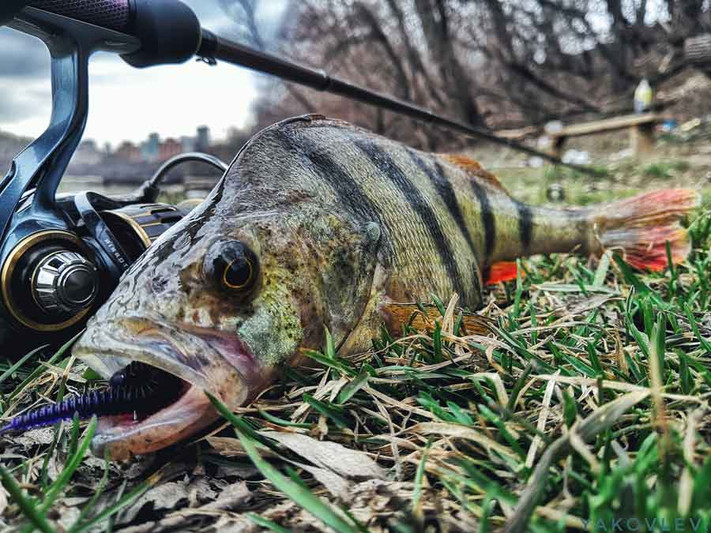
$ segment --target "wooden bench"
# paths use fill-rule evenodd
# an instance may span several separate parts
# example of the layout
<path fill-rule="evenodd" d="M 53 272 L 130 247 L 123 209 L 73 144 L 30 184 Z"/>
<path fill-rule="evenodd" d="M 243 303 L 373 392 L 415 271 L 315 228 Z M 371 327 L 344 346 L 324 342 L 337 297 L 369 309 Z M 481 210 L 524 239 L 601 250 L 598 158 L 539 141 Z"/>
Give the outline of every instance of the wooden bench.
<path fill-rule="evenodd" d="M 630 133 L 630 141 L 635 157 L 651 153 L 654 147 L 654 129 L 655 125 L 669 119 L 669 117 L 655 113 L 644 113 L 617 117 L 591 122 L 566 126 L 559 131 L 545 134 L 551 141 L 551 153 L 557 157 L 562 157 L 564 145 L 568 138 L 612 131 L 628 129 Z"/>

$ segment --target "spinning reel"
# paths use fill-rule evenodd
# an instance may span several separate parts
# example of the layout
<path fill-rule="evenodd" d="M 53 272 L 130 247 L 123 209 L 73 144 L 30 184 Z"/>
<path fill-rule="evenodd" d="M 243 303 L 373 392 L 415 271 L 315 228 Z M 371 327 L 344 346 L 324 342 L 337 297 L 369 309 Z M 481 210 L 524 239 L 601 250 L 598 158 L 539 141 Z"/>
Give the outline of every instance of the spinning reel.
<path fill-rule="evenodd" d="M 160 181 L 171 168 L 183 162 L 202 161 L 224 172 L 227 165 L 210 155 L 195 153 L 179 155 L 167 162 L 134 193 L 123 197 L 110 197 L 92 192 L 57 196 L 57 188 L 84 131 L 88 108 L 88 59 L 94 51 L 103 50 L 121 53 L 129 63 L 138 66 L 184 61 L 197 51 L 199 24 L 192 11 L 177 2 L 137 0 L 39 0 L 31 1 L 3 0 L 0 10 L 0 23 L 42 39 L 51 52 L 52 96 L 53 106 L 50 127 L 15 158 L 7 175 L 0 182 L 0 345 L 3 357 L 13 356 L 27 349 L 22 339 L 35 344 L 65 340 L 80 329 L 93 310 L 110 294 L 121 276 L 150 244 L 185 215 L 189 207 L 156 203 Z M 168 28 L 180 35 L 182 30 L 193 39 L 164 39 Z M 134 36 L 116 31 L 130 26 L 136 29 Z"/>

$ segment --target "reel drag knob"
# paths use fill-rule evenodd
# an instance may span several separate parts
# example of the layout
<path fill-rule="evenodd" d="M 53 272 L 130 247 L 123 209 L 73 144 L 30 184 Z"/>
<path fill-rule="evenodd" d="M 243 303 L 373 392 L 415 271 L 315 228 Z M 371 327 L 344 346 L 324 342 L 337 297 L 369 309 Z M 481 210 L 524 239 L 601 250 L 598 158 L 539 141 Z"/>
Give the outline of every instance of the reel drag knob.
<path fill-rule="evenodd" d="M 95 263 L 92 251 L 74 234 L 59 230 L 46 230 L 31 234 L 19 241 L 6 257 L 0 269 L 0 291 L 5 311 L 18 325 L 30 330 L 49 335 L 62 334 L 78 327 L 103 294 L 103 278 Z"/>
<path fill-rule="evenodd" d="M 42 310 L 48 313 L 74 313 L 89 307 L 93 302 L 98 292 L 99 279 L 96 267 L 79 253 L 72 251 L 58 251 L 43 258 L 36 267 L 32 282 L 32 291 L 34 299 Z"/>

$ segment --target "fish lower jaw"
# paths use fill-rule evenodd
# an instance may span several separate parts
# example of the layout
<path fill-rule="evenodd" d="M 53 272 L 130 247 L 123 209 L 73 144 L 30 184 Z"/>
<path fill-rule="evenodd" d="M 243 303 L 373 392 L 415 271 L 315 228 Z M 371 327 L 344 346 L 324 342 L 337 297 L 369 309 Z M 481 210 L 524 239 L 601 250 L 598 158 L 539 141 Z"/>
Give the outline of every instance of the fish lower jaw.
<path fill-rule="evenodd" d="M 201 388 L 184 382 L 184 390 L 177 400 L 148 415 L 138 416 L 130 414 L 103 417 L 99 420 L 97 430 L 92 442 L 92 452 L 99 457 L 107 456 L 113 460 L 126 460 L 136 455 L 148 454 L 176 443 L 187 438 L 204 429 L 216 421 L 219 415 Z"/>
<path fill-rule="evenodd" d="M 219 339 L 212 339 L 181 343 L 180 330 L 164 328 L 157 325 L 128 336 L 109 335 L 103 330 L 88 331 L 72 352 L 90 367 L 108 379 L 131 363 L 141 363 L 173 377 L 175 381 L 159 379 L 155 396 L 151 392 L 148 399 L 155 400 L 156 404 L 129 406 L 122 415 L 105 415 L 99 418 L 97 430 L 92 442 L 92 450 L 97 456 L 120 460 L 157 451 L 193 436 L 211 425 L 220 418 L 205 392 L 209 392 L 230 408 L 238 407 L 248 400 L 255 386 L 255 375 L 252 354 L 236 339 L 228 346 L 235 351 L 229 353 L 245 368 L 237 368 L 218 351 Z M 203 352 L 203 358 L 199 361 L 195 354 Z M 199 337 L 191 333 L 194 341 Z"/>

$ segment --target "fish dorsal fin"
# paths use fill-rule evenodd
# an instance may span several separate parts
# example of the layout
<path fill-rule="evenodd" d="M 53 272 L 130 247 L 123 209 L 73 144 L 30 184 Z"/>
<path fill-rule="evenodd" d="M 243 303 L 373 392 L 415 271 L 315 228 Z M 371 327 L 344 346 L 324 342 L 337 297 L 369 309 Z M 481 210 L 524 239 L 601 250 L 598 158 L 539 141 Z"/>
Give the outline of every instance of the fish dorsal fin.
<path fill-rule="evenodd" d="M 507 194 L 508 193 L 497 177 L 492 173 L 484 169 L 479 162 L 463 154 L 441 154 L 439 156 L 449 163 L 461 169 L 474 179 L 486 182 Z"/>

